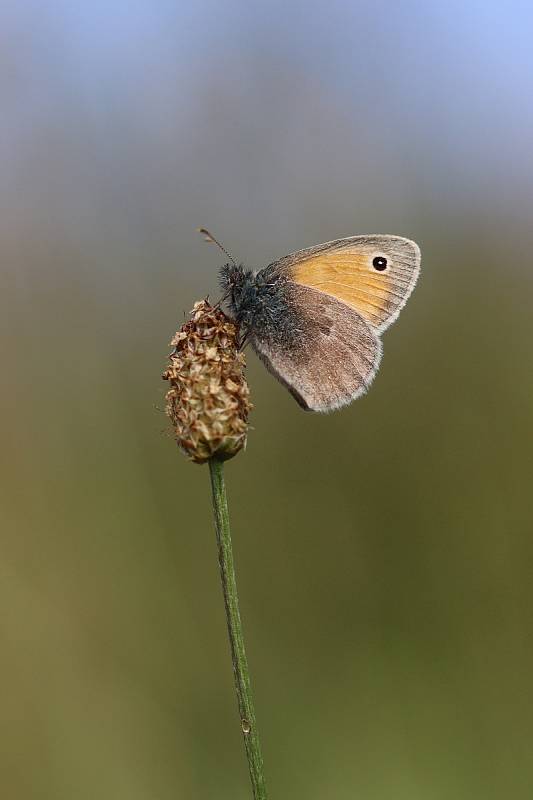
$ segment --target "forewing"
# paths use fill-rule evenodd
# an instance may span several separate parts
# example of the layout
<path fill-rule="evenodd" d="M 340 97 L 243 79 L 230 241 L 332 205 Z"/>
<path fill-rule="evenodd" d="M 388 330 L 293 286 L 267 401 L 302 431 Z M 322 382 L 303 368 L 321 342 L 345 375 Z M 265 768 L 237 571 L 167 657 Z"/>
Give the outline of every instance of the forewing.
<path fill-rule="evenodd" d="M 252 345 L 269 370 L 287 387 L 303 408 L 314 411 L 327 412 L 348 404 L 367 390 L 378 368 L 381 356 L 381 344 L 379 339 L 364 320 L 353 308 L 329 295 L 312 288 L 295 285 L 291 293 L 291 302 L 300 327 L 296 336 L 272 340 L 256 335 L 252 336 Z"/>
<path fill-rule="evenodd" d="M 416 284 L 420 269 L 420 251 L 416 243 L 401 237 L 389 235 L 361 235 L 333 241 L 291 254 L 270 265 L 264 272 L 274 276 L 284 276 L 291 281 L 325 293 L 350 306 L 379 334 L 386 329 L 397 317 Z M 372 262 L 377 258 L 385 258 L 388 264 L 383 271 L 376 270 Z"/>

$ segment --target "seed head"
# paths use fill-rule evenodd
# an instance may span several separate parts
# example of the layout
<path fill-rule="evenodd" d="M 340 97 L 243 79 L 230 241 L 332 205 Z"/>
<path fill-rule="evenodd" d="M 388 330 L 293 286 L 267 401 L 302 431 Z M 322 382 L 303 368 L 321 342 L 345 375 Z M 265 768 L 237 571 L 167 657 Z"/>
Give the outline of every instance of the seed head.
<path fill-rule="evenodd" d="M 190 320 L 184 324 L 171 341 L 174 350 L 169 358 L 170 364 L 162 377 L 171 384 L 166 396 L 166 412 L 172 423 L 178 445 L 195 463 L 203 463 L 213 456 L 222 459 L 230 458 L 246 445 L 249 412 L 252 406 L 249 400 L 249 389 L 244 375 L 245 359 L 238 346 L 238 327 L 221 310 L 212 306 L 206 300 L 195 303 Z"/>

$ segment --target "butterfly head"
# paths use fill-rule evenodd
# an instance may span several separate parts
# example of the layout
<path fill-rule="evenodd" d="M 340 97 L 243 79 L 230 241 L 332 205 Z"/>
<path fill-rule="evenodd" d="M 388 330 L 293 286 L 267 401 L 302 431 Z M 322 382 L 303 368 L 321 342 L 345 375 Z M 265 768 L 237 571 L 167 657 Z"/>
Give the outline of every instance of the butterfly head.
<path fill-rule="evenodd" d="M 255 277 L 251 270 L 245 270 L 242 265 L 228 263 L 221 268 L 219 274 L 220 285 L 224 295 L 227 299 L 232 313 L 238 324 L 246 328 L 251 325 L 257 305 L 257 297 L 258 289 Z"/>
<path fill-rule="evenodd" d="M 219 279 L 220 287 L 225 295 L 232 296 L 234 292 L 238 292 L 244 281 L 245 271 L 242 265 L 237 265 L 233 263 L 227 263 L 219 269 Z"/>

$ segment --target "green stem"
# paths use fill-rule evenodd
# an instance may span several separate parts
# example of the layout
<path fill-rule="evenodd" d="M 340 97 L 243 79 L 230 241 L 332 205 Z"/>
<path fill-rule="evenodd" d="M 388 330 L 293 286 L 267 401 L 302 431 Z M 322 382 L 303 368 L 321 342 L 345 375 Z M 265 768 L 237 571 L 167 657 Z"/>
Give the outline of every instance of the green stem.
<path fill-rule="evenodd" d="M 242 730 L 252 786 L 254 800 L 266 800 L 267 796 L 263 768 L 263 762 L 252 697 L 248 664 L 246 656 L 239 607 L 233 557 L 227 501 L 222 461 L 213 458 L 209 461 L 220 570 L 233 667 L 235 684 Z"/>

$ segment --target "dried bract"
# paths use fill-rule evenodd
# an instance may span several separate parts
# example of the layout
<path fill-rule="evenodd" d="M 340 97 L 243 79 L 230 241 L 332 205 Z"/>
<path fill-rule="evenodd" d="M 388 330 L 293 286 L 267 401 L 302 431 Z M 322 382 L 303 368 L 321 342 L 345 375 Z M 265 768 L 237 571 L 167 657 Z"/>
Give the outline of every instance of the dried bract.
<path fill-rule="evenodd" d="M 171 342 L 174 350 L 170 357 L 170 363 L 162 378 L 170 382 L 170 388 L 166 395 L 166 412 L 172 423 L 179 446 L 195 463 L 203 463 L 213 456 L 222 459 L 229 459 L 245 446 L 248 427 L 248 414 L 252 407 L 249 398 L 249 389 L 244 375 L 245 365 L 244 354 L 238 349 L 238 327 L 221 310 L 212 306 L 206 300 L 197 302 L 194 306 L 191 319 L 177 332 Z"/>

